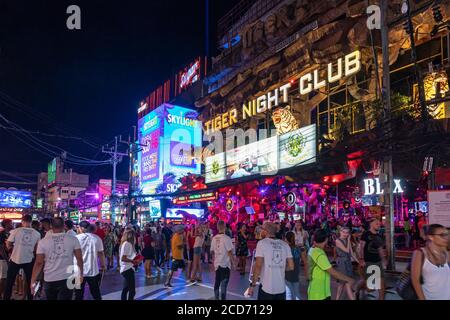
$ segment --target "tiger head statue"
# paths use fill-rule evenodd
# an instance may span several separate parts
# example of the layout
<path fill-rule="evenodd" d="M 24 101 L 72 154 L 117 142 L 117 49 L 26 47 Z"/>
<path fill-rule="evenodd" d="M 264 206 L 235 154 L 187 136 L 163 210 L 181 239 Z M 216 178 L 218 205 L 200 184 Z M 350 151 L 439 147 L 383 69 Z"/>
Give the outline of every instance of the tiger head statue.
<path fill-rule="evenodd" d="M 288 104 L 286 107 L 282 107 L 278 108 L 272 112 L 272 119 L 277 130 L 277 134 L 280 135 L 290 132 L 299 128 L 299 125 L 297 121 L 293 115 L 291 111 L 291 108 Z"/>

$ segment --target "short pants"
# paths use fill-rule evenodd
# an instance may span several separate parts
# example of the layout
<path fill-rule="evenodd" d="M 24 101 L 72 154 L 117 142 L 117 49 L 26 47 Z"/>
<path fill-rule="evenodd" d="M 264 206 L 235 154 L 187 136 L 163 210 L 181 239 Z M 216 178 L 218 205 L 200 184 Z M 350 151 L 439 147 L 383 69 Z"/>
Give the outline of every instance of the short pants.
<path fill-rule="evenodd" d="M 201 255 L 202 251 L 202 247 L 195 247 L 193 250 L 193 254 L 196 255 Z"/>
<path fill-rule="evenodd" d="M 177 260 L 173 259 L 172 261 L 171 268 L 172 271 L 177 271 L 179 269 L 183 269 L 184 271 L 185 267 L 185 261 L 183 260 Z"/>

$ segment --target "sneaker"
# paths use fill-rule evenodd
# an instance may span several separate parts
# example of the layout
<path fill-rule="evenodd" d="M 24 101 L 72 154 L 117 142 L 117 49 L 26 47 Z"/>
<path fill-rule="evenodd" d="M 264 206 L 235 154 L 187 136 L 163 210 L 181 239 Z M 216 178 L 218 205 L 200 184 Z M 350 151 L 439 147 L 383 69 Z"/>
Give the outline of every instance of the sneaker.
<path fill-rule="evenodd" d="M 165 283 L 164 285 L 165 287 L 169 287 L 169 288 L 173 287 L 173 285 L 169 283 Z"/>

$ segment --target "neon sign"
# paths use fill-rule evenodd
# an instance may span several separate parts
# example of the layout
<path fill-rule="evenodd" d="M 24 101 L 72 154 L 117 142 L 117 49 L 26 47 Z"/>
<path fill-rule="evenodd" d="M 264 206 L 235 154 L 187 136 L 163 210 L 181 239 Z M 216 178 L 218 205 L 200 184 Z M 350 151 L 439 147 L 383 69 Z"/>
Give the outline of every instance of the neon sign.
<path fill-rule="evenodd" d="M 207 192 L 209 193 L 191 194 L 193 195 L 183 196 L 177 197 L 173 199 L 173 203 L 177 205 L 184 204 L 199 202 L 208 201 L 212 201 L 217 199 L 217 194 L 214 192 Z"/>
<path fill-rule="evenodd" d="M 190 85 L 196 82 L 200 77 L 200 60 L 197 60 L 191 65 L 187 71 L 183 72 L 180 73 L 180 82 L 179 84 L 180 90 L 184 89 Z"/>
<path fill-rule="evenodd" d="M 376 178 L 374 179 L 364 179 L 364 195 L 383 195 L 385 190 L 381 188 L 380 178 Z M 401 180 L 399 179 L 394 179 L 394 188 L 393 193 L 396 194 L 403 193 L 404 191 L 401 185 Z"/>
<path fill-rule="evenodd" d="M 318 68 L 300 77 L 299 82 L 299 92 L 302 96 L 308 94 L 314 90 L 318 90 L 324 87 L 329 83 L 334 83 L 339 81 L 345 77 L 349 77 L 358 73 L 361 69 L 361 52 L 358 50 L 347 55 L 343 58 L 339 58 L 336 63 L 329 63 L 326 68 L 326 75 L 322 80 L 320 77 L 321 68 Z M 289 89 L 293 86 L 290 82 L 243 104 L 241 111 L 242 121 L 253 117 L 260 113 L 264 113 L 273 109 L 283 103 L 289 103 Z M 205 130 L 207 134 L 227 128 L 238 122 L 238 111 L 235 107 L 234 109 L 219 115 L 210 120 L 205 122 Z"/>

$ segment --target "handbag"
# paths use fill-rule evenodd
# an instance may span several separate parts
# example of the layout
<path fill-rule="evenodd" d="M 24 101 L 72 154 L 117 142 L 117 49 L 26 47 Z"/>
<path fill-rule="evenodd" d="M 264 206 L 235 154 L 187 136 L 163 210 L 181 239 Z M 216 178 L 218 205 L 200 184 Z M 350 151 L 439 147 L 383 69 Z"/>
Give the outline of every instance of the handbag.
<path fill-rule="evenodd" d="M 404 300 L 416 300 L 418 299 L 417 294 L 413 286 L 411 278 L 411 262 L 410 262 L 406 269 L 400 276 L 396 284 L 396 291 L 400 297 Z M 423 250 L 421 250 L 422 254 L 421 256 L 422 258 L 421 268 L 423 267 L 425 256 Z M 420 283 L 423 284 L 423 279 L 421 274 L 420 281 Z"/>

